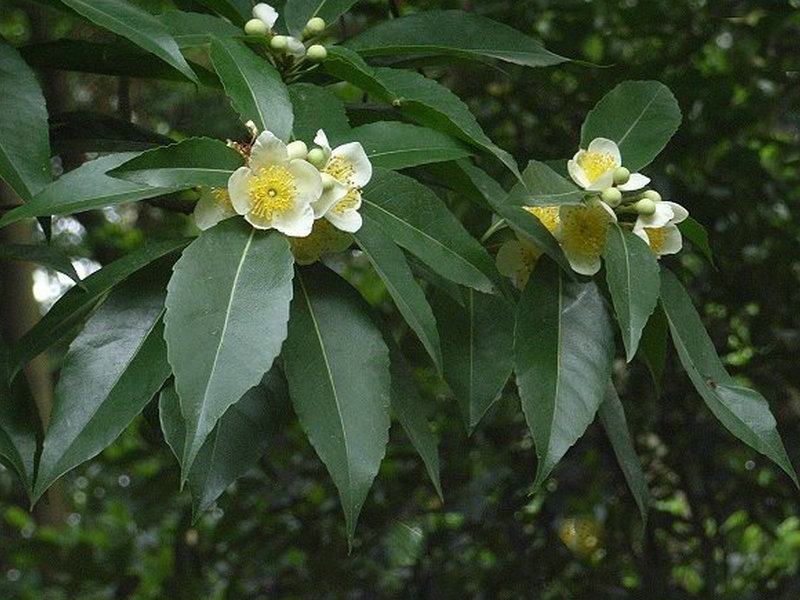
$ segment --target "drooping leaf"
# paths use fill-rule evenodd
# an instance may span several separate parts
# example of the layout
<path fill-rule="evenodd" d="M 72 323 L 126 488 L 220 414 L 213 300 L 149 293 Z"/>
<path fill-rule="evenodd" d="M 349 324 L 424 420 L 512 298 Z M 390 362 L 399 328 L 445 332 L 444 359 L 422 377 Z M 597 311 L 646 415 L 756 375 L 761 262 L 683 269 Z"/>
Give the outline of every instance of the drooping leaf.
<path fill-rule="evenodd" d="M 382 169 L 376 169 L 370 182 L 364 191 L 364 202 L 362 213 L 378 223 L 382 228 L 396 243 L 415 255 L 437 273 L 457 283 L 487 292 L 492 291 L 499 278 L 493 261 L 483 247 L 468 233 L 440 199 L 425 186 L 406 176 Z"/>
<path fill-rule="evenodd" d="M 647 243 L 637 236 L 614 223 L 609 229 L 603 254 L 605 262 L 607 282 L 621 331 L 628 362 L 635 356 L 643 330 L 658 301 L 660 285 L 659 266 L 655 255 L 650 249 Z"/>
<path fill-rule="evenodd" d="M 267 129 L 285 142 L 291 136 L 293 121 L 293 113 L 288 91 L 276 69 L 241 42 L 233 39 L 216 38 L 212 41 L 210 54 L 213 65 L 223 84 L 227 95 L 243 122 L 253 120 L 261 131 Z"/>
<path fill-rule="evenodd" d="M 796 473 L 788 457 L 767 401 L 758 392 L 739 386 L 727 372 L 718 357 L 716 351 L 688 294 L 675 275 L 662 268 L 661 300 L 667 318 L 673 342 L 681 362 L 695 388 L 717 419 L 736 437 L 770 459 L 788 474 L 797 486 L 798 482 Z"/>
<path fill-rule="evenodd" d="M 583 283 L 569 280 L 564 272 L 551 263 L 546 261 L 537 267 L 521 296 L 517 309 L 514 345 L 516 375 L 523 411 L 535 443 L 538 462 L 535 486 L 539 486 L 566 452 L 583 434 L 593 419 L 606 394 L 614 353 L 612 326 L 599 291 L 593 282 Z"/>
<path fill-rule="evenodd" d="M 322 17 L 328 25 L 332 24 L 358 0 L 287 0 L 284 9 L 286 25 L 291 34 L 298 37 L 309 20 L 314 17 Z"/>
<path fill-rule="evenodd" d="M 0 39 L 0 92 L 0 113 L 6 116 L 0 120 L 0 177 L 25 201 L 29 201 L 51 181 L 50 151 L 47 124 L 48 117 L 44 97 L 34 74 L 15 49 Z"/>
<path fill-rule="evenodd" d="M 483 170 L 476 166 L 467 158 L 450 163 L 428 164 L 424 170 L 435 175 L 439 183 L 466 198 L 481 208 L 491 211 L 494 204 L 505 204 L 508 194 L 499 183 Z"/>
<path fill-rule="evenodd" d="M 124 0 L 61 0 L 68 6 L 89 20 L 125 38 L 156 56 L 182 73 L 187 78 L 197 84 L 197 77 L 180 52 L 178 45 L 165 28 L 156 18 L 133 4 Z"/>
<path fill-rule="evenodd" d="M 362 227 L 354 236 L 358 244 L 385 285 L 400 312 L 408 324 L 417 335 L 436 366 L 441 372 L 442 366 L 441 346 L 435 319 L 424 293 L 415 280 L 402 252 L 392 241 L 377 223 L 365 215 Z"/>
<path fill-rule="evenodd" d="M 107 292 L 136 272 L 154 261 L 178 251 L 188 243 L 186 239 L 174 239 L 165 241 L 149 243 L 137 250 L 100 269 L 83 280 L 83 288 L 75 287 L 67 291 L 51 308 L 39 322 L 35 325 L 12 347 L 9 365 L 9 371 L 12 376 L 28 362 L 58 342 L 89 314 L 104 298 Z"/>
<path fill-rule="evenodd" d="M 76 272 L 69 257 L 61 250 L 54 246 L 42 244 L 32 245 L 4 244 L 0 244 L 0 260 L 17 260 L 34 262 L 64 274 L 80 285 L 82 285 L 81 279 Z"/>
<path fill-rule="evenodd" d="M 650 373 L 656 393 L 660 395 L 666 360 L 668 324 L 665 314 L 661 307 L 657 306 L 647 323 L 643 331 L 638 350 L 638 354 L 645 363 Z"/>
<path fill-rule="evenodd" d="M 237 37 L 243 35 L 243 30 L 233 25 L 224 19 L 206 14 L 169 9 L 161 13 L 158 18 L 167 28 L 180 48 L 194 47 L 209 44 L 213 38 Z M 239 19 L 230 19 L 235 23 Z"/>
<path fill-rule="evenodd" d="M 584 194 L 577 186 L 557 173 L 546 164 L 532 159 L 522 174 L 522 181 L 514 187 L 508 199 L 508 204 L 515 206 L 524 206 L 539 205 L 543 206 L 580 203 Z"/>
<path fill-rule="evenodd" d="M 581 130 L 581 147 L 586 148 L 593 139 L 600 137 L 611 139 L 617 143 L 620 149 L 623 165 L 632 171 L 636 171 L 648 165 L 664 148 L 681 123 L 681 112 L 677 102 L 671 91 L 662 83 L 655 81 L 627 81 L 620 84 L 602 98 L 598 104 L 588 113 Z"/>
<path fill-rule="evenodd" d="M 226 189 L 230 175 L 243 164 L 243 158 L 239 153 L 220 141 L 208 138 L 189 138 L 167 146 L 145 151 L 108 172 L 110 176 L 153 187 L 172 188 L 188 188 L 198 186 L 212 186 Z"/>
<path fill-rule="evenodd" d="M 682 235 L 685 237 L 702 253 L 712 266 L 716 266 L 714 261 L 713 252 L 710 245 L 708 231 L 696 220 L 690 216 L 677 225 Z"/>
<path fill-rule="evenodd" d="M 472 153 L 463 143 L 448 135 L 432 129 L 394 121 L 379 121 L 358 127 L 343 135 L 332 137 L 338 145 L 356 140 L 361 143 L 374 167 L 398 170 L 431 163 L 455 160 L 468 156 Z"/>
<path fill-rule="evenodd" d="M 289 92 L 294 112 L 294 121 L 293 132 L 296 139 L 305 141 L 310 146 L 318 130 L 323 129 L 330 139 L 338 139 L 350 130 L 350 126 L 344 105 L 341 100 L 326 88 L 308 83 L 296 83 L 289 86 Z"/>
<path fill-rule="evenodd" d="M 598 412 L 602 425 L 609 439 L 618 462 L 630 490 L 639 509 L 643 524 L 646 527 L 650 500 L 650 495 L 640 461 L 637 455 L 627 423 L 623 406 L 613 385 L 609 385 L 608 393 L 600 406 Z"/>
<path fill-rule="evenodd" d="M 183 454 L 183 475 L 185 479 L 202 445 L 226 410 L 248 390 L 258 383 L 271 366 L 285 337 L 292 290 L 293 260 L 286 237 L 274 232 L 264 232 L 252 228 L 241 220 L 227 220 L 205 231 L 187 248 L 175 266 L 168 288 L 165 319 L 165 338 L 186 425 L 186 445 Z"/>
<path fill-rule="evenodd" d="M 288 393 L 283 375 L 275 367 L 265 375 L 261 383 L 248 391 L 226 411 L 200 450 L 189 473 L 187 483 L 192 496 L 194 521 L 222 495 L 229 485 L 256 465 L 265 452 L 289 414 L 289 404 Z M 159 403 L 160 420 L 165 439 L 180 463 L 185 444 L 185 427 L 178 396 L 172 386 L 162 391 Z"/>
<path fill-rule="evenodd" d="M 367 64 L 352 50 L 337 46 L 328 49 L 328 58 L 324 64 L 326 71 L 359 87 L 393 106 L 420 124 L 452 135 L 494 155 L 519 178 L 518 168 L 512 156 L 494 144 L 484 132 L 466 105 L 446 87 L 415 72 L 382 67 L 374 68 Z"/>
<path fill-rule="evenodd" d="M 163 333 L 164 300 L 166 293 L 166 264 L 160 270 L 146 269 L 113 290 L 108 298 L 88 320 L 83 330 L 72 343 L 65 357 L 38 468 L 34 499 L 38 499 L 64 473 L 97 455 L 127 427 L 158 391 L 170 373 Z"/>
<path fill-rule="evenodd" d="M 45 188 L 31 201 L 10 211 L 0 219 L 0 228 L 26 218 L 74 213 L 147 199 L 175 192 L 181 188 L 158 188 L 122 180 L 105 174 L 110 170 L 139 155 L 133 152 L 107 155 L 88 162 L 62 176 Z"/>
<path fill-rule="evenodd" d="M 172 139 L 127 121 L 103 114 L 86 111 L 74 111 L 51 116 L 50 121 L 50 139 L 54 152 L 117 152 L 140 151 L 171 143 Z"/>
<path fill-rule="evenodd" d="M 285 369 L 294 408 L 312 445 L 326 466 L 339 492 L 346 519 L 348 540 L 352 542 L 358 516 L 384 455 L 390 421 L 390 387 L 389 354 L 380 332 L 372 321 L 359 295 L 336 275 L 320 267 L 299 270 L 295 278 L 295 296 L 292 305 L 289 333 L 283 352 Z"/>
<path fill-rule="evenodd" d="M 437 54 L 464 58 L 493 59 L 530 67 L 540 67 L 558 64 L 569 60 L 545 49 L 539 42 L 517 30 L 495 21 L 472 13 L 458 10 L 426 10 L 396 19 L 385 21 L 348 41 L 347 46 L 365 56 L 376 56 L 406 54 Z"/>
<path fill-rule="evenodd" d="M 234 23 L 238 25 L 242 25 L 251 17 L 251 8 L 254 3 L 249 0 L 197 0 L 201 4 L 221 15 L 229 19 Z"/>
<path fill-rule="evenodd" d="M 467 430 L 471 433 L 494 402 L 498 399 L 513 369 L 513 335 L 514 325 L 512 307 L 502 297 L 465 290 L 465 307 L 460 307 L 448 297 L 438 295 L 433 305 L 440 331 L 444 364 L 444 377 L 458 400 Z"/>

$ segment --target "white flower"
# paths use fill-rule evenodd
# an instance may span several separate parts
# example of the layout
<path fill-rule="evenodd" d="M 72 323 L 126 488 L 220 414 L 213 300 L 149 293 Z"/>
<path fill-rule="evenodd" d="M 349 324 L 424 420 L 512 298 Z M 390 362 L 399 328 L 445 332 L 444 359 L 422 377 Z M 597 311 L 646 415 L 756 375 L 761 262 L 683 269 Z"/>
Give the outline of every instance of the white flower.
<path fill-rule="evenodd" d="M 688 210 L 676 203 L 664 201 L 656 203 L 656 210 L 654 214 L 648 216 L 640 215 L 637 219 L 632 232 L 648 243 L 652 251 L 659 257 L 665 255 L 678 253 L 682 247 L 682 237 L 677 225 L 688 217 Z"/>
<path fill-rule="evenodd" d="M 615 212 L 603 202 L 598 201 L 594 204 L 566 205 L 561 206 L 559 213 L 559 223 L 556 236 L 572 269 L 578 273 L 591 276 L 599 271 L 601 264 L 600 258 L 604 249 L 609 225 L 617 220 Z"/>
<path fill-rule="evenodd" d="M 237 213 L 232 204 L 227 190 L 223 188 L 204 188 L 196 205 L 193 216 L 197 227 L 201 230 L 209 229 L 221 221 L 236 215 Z"/>
<path fill-rule="evenodd" d="M 293 57 L 298 58 L 303 58 L 306 53 L 306 47 L 301 41 L 296 38 L 291 36 L 287 36 L 287 43 L 286 54 Z"/>
<path fill-rule="evenodd" d="M 329 158 L 321 171 L 330 175 L 338 184 L 325 191 L 314 206 L 314 211 L 317 217 L 323 217 L 340 230 L 353 233 L 359 230 L 362 224 L 362 219 L 358 211 L 362 203 L 361 190 L 369 181 L 372 175 L 372 166 L 361 144 L 357 142 L 348 143 L 332 149 L 324 132 L 319 130 L 313 142 L 323 148 L 329 153 Z"/>
<path fill-rule="evenodd" d="M 274 228 L 289 236 L 304 237 L 311 232 L 314 220 L 314 211 L 311 204 L 319 200 L 322 193 L 322 182 L 318 169 L 303 159 L 289 159 L 286 145 L 271 132 L 265 130 L 257 138 L 251 150 L 248 166 L 240 167 L 229 177 L 228 190 L 233 208 L 257 229 Z"/>
<path fill-rule="evenodd" d="M 580 149 L 568 163 L 568 171 L 574 182 L 587 191 L 602 191 L 612 186 L 614 171 L 622 165 L 621 155 L 618 146 L 614 141 L 604 138 L 594 138 L 586 150 Z M 638 173 L 633 173 L 625 184 L 616 187 L 622 191 L 635 191 L 642 188 L 648 184 L 651 179 Z"/>
<path fill-rule="evenodd" d="M 253 17 L 258 19 L 265 23 L 269 29 L 272 29 L 278 18 L 279 14 L 272 6 L 266 3 L 257 3 L 252 10 Z"/>
<path fill-rule="evenodd" d="M 504 243 L 500 248 L 496 256 L 496 263 L 498 271 L 503 275 L 511 279 L 515 287 L 520 290 L 524 289 L 542 253 L 540 249 L 532 245 L 517 239 L 512 239 Z"/>

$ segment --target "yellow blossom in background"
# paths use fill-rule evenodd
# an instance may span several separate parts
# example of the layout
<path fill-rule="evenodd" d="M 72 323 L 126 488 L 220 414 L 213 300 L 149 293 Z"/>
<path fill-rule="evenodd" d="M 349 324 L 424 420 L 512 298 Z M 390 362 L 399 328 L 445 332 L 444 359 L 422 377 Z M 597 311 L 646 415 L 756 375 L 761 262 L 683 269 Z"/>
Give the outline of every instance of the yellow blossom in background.
<path fill-rule="evenodd" d="M 317 219 L 314 224 L 311 234 L 304 238 L 294 237 L 289 238 L 291 250 L 298 265 L 306 265 L 314 263 L 325 255 L 346 250 L 352 242 L 352 236 L 339 230 L 328 221 L 324 219 Z"/>
<path fill-rule="evenodd" d="M 496 256 L 496 262 L 499 273 L 511 279 L 516 289 L 523 290 L 542 253 L 537 247 L 520 240 L 514 239 L 506 242 L 501 246 Z"/>
<path fill-rule="evenodd" d="M 232 204 L 227 189 L 211 187 L 209 188 L 203 188 L 200 198 L 195 206 L 193 217 L 197 227 L 201 230 L 209 229 L 221 221 L 237 214 Z"/>
<path fill-rule="evenodd" d="M 559 206 L 525 206 L 523 209 L 538 218 L 541 223 L 546 227 L 551 234 L 555 235 L 560 223 L 559 212 Z"/>

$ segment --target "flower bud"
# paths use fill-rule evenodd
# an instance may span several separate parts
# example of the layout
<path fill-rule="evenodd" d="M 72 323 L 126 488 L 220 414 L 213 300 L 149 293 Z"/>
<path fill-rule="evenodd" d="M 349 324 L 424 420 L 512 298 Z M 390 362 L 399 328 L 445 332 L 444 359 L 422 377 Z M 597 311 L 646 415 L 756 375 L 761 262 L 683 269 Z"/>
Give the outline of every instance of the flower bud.
<path fill-rule="evenodd" d="M 306 160 L 313 165 L 319 169 L 323 168 L 327 162 L 327 156 L 325 151 L 321 148 L 314 148 L 309 151 Z"/>
<path fill-rule="evenodd" d="M 327 25 L 323 19 L 319 17 L 312 17 L 306 25 L 305 30 L 308 34 L 310 38 L 311 37 L 321 34 L 325 29 Z"/>
<path fill-rule="evenodd" d="M 282 53 L 286 51 L 288 47 L 288 40 L 286 36 L 281 35 L 277 35 L 272 38 L 270 42 L 270 46 L 274 51 Z"/>
<path fill-rule="evenodd" d="M 266 36 L 269 31 L 268 26 L 264 22 L 256 18 L 248 20 L 244 27 L 244 30 L 247 35 L 258 36 Z"/>
<path fill-rule="evenodd" d="M 662 199 L 661 195 L 657 191 L 653 190 L 646 190 L 642 195 L 642 197 L 650 200 L 655 203 L 661 201 Z"/>
<path fill-rule="evenodd" d="M 630 177 L 630 172 L 627 168 L 623 167 L 618 167 L 613 174 L 613 181 L 614 185 L 623 185 L 629 181 Z"/>
<path fill-rule="evenodd" d="M 308 153 L 307 145 L 302 140 L 298 140 L 287 144 L 287 151 L 289 159 L 305 159 Z"/>
<path fill-rule="evenodd" d="M 317 63 L 324 61 L 327 57 L 327 51 L 325 47 L 318 44 L 314 44 L 309 47 L 307 51 L 306 55 L 309 61 Z"/>
<path fill-rule="evenodd" d="M 320 174 L 324 190 L 327 191 L 333 188 L 336 182 L 335 178 L 329 174 L 324 172 Z"/>
<path fill-rule="evenodd" d="M 648 198 L 643 198 L 635 203 L 633 207 L 639 215 L 648 216 L 653 215 L 656 210 L 656 204 L 652 199 Z"/>
<path fill-rule="evenodd" d="M 611 187 L 604 190 L 601 195 L 601 199 L 607 204 L 613 208 L 617 207 L 621 203 L 622 197 L 622 193 L 616 188 Z"/>

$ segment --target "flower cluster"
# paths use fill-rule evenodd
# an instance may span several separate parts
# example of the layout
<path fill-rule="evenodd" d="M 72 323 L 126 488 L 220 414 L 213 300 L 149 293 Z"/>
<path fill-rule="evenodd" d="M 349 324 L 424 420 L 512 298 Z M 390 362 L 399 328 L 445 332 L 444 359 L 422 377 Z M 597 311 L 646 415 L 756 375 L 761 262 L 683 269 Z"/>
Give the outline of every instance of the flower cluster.
<path fill-rule="evenodd" d="M 682 238 L 677 225 L 688 217 L 686 209 L 673 202 L 663 201 L 659 192 L 644 189 L 650 182 L 649 178 L 639 173 L 632 173 L 623 166 L 620 151 L 616 143 L 604 138 L 595 138 L 586 149 L 580 149 L 567 164 L 568 173 L 575 183 L 587 192 L 581 203 L 556 206 L 529 206 L 524 208 L 538 219 L 558 241 L 573 270 L 581 274 L 591 276 L 599 271 L 609 225 L 616 222 L 628 228 L 647 243 L 656 256 L 678 253 L 682 246 Z M 539 248 L 520 240 L 512 240 L 503 245 L 497 255 L 498 269 L 511 278 L 517 287 L 523 287 L 542 252 Z M 624 220 L 627 215 L 636 216 L 635 221 Z"/>
<path fill-rule="evenodd" d="M 323 33 L 327 26 L 323 18 L 317 17 L 310 19 L 303 30 L 302 39 L 298 39 L 292 36 L 276 34 L 273 29 L 279 17 L 279 13 L 270 5 L 265 3 L 257 3 L 252 10 L 253 18 L 246 23 L 244 27 L 245 33 L 252 36 L 267 38 L 269 42 L 269 47 L 278 57 L 285 57 L 291 62 L 298 62 L 307 59 L 313 62 L 322 62 L 327 56 L 327 52 L 324 46 L 317 44 L 306 45 L 306 42 Z"/>

